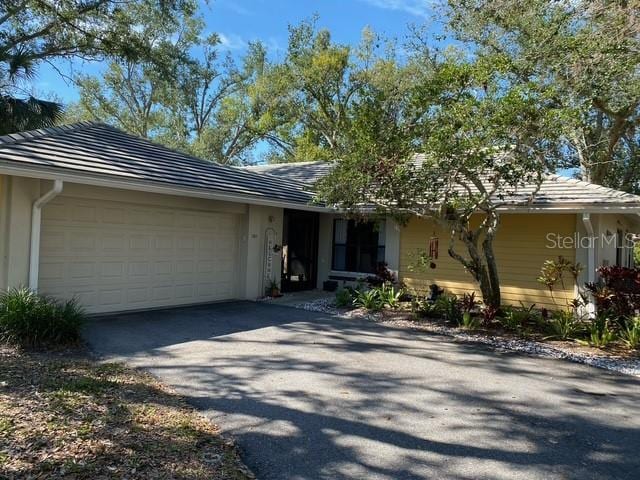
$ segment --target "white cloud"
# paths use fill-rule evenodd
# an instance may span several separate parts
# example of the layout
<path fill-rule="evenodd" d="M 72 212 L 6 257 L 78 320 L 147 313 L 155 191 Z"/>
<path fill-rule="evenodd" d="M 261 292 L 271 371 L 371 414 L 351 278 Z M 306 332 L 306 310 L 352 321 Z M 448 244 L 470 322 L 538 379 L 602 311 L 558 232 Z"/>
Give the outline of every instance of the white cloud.
<path fill-rule="evenodd" d="M 429 0 L 360 0 L 374 7 L 382 9 L 397 11 L 401 11 L 426 19 L 430 17 L 432 10 L 433 1 Z"/>
<path fill-rule="evenodd" d="M 239 35 L 235 34 L 225 34 L 218 31 L 218 35 L 220 39 L 220 43 L 222 47 L 228 50 L 242 50 L 246 48 L 249 43 Z"/>

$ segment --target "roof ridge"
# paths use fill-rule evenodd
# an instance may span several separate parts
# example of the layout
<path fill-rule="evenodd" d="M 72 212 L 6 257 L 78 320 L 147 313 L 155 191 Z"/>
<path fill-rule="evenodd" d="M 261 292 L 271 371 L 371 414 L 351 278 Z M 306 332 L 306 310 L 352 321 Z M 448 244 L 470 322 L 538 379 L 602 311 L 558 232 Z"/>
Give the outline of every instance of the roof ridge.
<path fill-rule="evenodd" d="M 12 133 L 0 136 L 0 149 L 5 145 L 13 145 L 36 138 L 40 138 L 61 135 L 73 131 L 89 128 L 89 127 L 102 125 L 114 128 L 102 122 L 96 121 L 81 121 L 74 123 L 36 129 Z"/>
<path fill-rule="evenodd" d="M 257 167 L 260 168 L 268 167 L 291 166 L 296 166 L 312 164 L 322 164 L 326 163 L 328 164 L 332 162 L 320 160 L 313 160 L 311 161 L 286 162 L 276 163 L 258 164 L 252 165 L 248 165 L 241 167 L 248 169 Z"/>
<path fill-rule="evenodd" d="M 638 195 L 627 192 L 622 191 L 614 188 L 601 185 L 587 181 L 581 179 L 568 177 L 556 174 L 554 174 L 556 180 L 560 180 L 566 182 L 570 182 L 576 185 L 580 185 L 587 188 L 594 189 L 598 190 L 604 193 L 605 192 L 617 197 L 636 198 L 640 199 L 640 195 Z"/>

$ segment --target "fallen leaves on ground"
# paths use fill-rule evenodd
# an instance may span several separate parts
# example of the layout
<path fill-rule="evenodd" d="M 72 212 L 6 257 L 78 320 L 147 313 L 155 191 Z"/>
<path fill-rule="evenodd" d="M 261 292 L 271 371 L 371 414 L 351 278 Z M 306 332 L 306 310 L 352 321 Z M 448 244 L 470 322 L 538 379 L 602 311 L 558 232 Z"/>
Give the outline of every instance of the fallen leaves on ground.
<path fill-rule="evenodd" d="M 148 374 L 113 363 L 97 363 L 74 352 L 23 352 L 7 347 L 0 347 L 0 478 L 21 479 L 177 479 L 240 480 L 254 477 L 239 459 L 235 445 L 221 436 L 217 427 L 192 409 L 179 397 Z"/>

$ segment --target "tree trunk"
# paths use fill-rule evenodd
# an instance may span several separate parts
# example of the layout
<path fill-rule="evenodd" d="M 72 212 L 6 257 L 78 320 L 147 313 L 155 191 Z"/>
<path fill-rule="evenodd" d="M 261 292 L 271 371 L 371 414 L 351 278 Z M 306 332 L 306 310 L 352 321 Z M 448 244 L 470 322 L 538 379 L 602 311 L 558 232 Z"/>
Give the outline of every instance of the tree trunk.
<path fill-rule="evenodd" d="M 501 306 L 501 296 L 499 275 L 493 247 L 493 242 L 499 222 L 499 216 L 495 211 L 488 214 L 490 218 L 480 249 L 478 243 L 479 231 L 473 232 L 466 226 L 457 223 L 449 225 L 453 234 L 457 233 L 467 249 L 469 259 L 462 256 L 453 248 L 454 234 L 452 236 L 448 252 L 451 257 L 461 263 L 478 284 L 482 295 L 484 304 L 496 309 Z"/>

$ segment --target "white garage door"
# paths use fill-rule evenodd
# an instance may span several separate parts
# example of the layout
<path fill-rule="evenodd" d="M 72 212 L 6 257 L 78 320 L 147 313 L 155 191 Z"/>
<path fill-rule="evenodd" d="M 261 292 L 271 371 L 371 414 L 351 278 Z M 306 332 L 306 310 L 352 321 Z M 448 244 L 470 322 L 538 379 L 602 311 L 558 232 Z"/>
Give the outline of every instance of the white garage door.
<path fill-rule="evenodd" d="M 40 272 L 39 279 L 41 292 L 62 298 L 77 297 L 90 313 L 95 313 L 216 301 L 233 298 L 235 293 L 237 257 L 238 220 L 236 215 L 176 209 L 98 200 L 59 197 L 43 208 Z"/>

